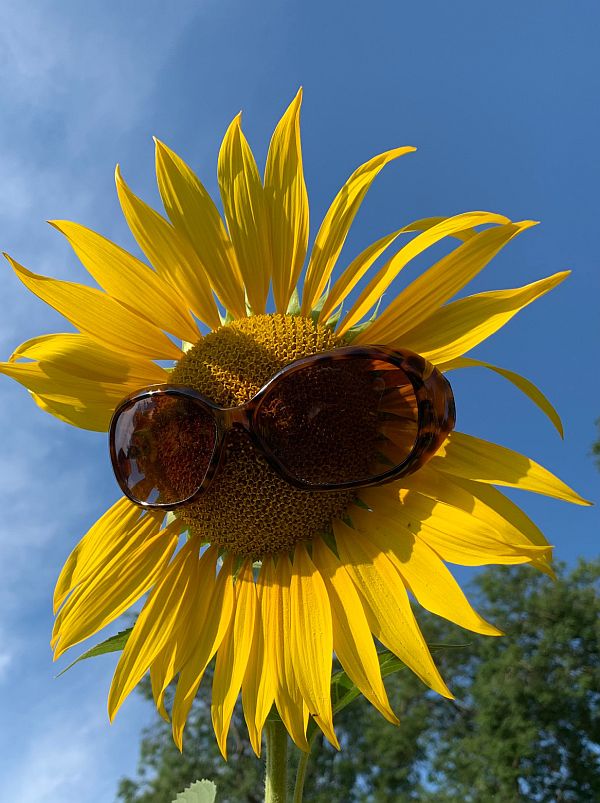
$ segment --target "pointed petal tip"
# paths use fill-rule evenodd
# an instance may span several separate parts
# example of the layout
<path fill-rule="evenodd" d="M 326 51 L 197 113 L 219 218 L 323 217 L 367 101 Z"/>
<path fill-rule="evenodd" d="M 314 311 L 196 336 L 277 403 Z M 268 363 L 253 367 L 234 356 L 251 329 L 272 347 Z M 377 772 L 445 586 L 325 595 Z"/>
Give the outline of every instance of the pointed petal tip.
<path fill-rule="evenodd" d="M 523 231 L 529 228 L 535 227 L 540 224 L 540 221 L 534 220 L 522 220 L 524 221 L 519 221 L 514 224 L 519 228 L 519 231 Z"/>
<path fill-rule="evenodd" d="M 173 742 L 174 742 L 178 750 L 183 754 L 183 729 L 178 727 L 177 729 L 174 724 L 172 731 Z"/>
<path fill-rule="evenodd" d="M 288 113 L 292 112 L 294 113 L 298 113 L 300 109 L 302 103 L 303 95 L 303 88 L 304 87 L 300 86 L 296 94 L 287 109 Z"/>
<path fill-rule="evenodd" d="M 386 719 L 391 724 L 395 726 L 400 726 L 400 720 L 388 705 L 384 710 L 380 710 L 382 714 Z"/>
<path fill-rule="evenodd" d="M 220 738 L 218 735 L 217 740 L 218 746 L 220 751 L 223 758 L 227 763 L 228 760 L 227 753 L 226 738 L 224 741 L 221 736 Z"/>
<path fill-rule="evenodd" d="M 506 633 L 500 629 L 493 625 L 485 621 L 486 629 L 485 635 L 493 637 L 501 637 L 506 635 Z"/>

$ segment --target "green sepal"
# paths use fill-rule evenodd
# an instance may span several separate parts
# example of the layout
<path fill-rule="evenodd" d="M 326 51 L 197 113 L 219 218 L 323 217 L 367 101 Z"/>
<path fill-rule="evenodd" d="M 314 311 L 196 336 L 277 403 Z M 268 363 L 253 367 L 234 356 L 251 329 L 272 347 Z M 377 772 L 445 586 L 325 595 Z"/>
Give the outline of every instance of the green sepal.
<path fill-rule="evenodd" d="M 222 315 L 219 311 L 219 316 L 222 326 L 228 325 L 234 321 L 236 317 L 232 313 L 225 309 L 225 315 Z"/>
<path fill-rule="evenodd" d="M 334 330 L 337 326 L 342 315 L 343 307 L 343 301 L 342 303 L 327 320 L 325 323 L 325 327 Z"/>
<path fill-rule="evenodd" d="M 352 501 L 356 506 L 360 508 L 368 511 L 372 511 L 372 508 L 367 504 L 359 497 L 355 497 Z"/>
<path fill-rule="evenodd" d="M 89 649 L 77 658 L 57 675 L 56 678 L 61 676 L 74 666 L 81 661 L 101 655 L 113 652 L 117 652 L 123 650 L 134 627 L 130 627 L 112 636 Z"/>
<path fill-rule="evenodd" d="M 209 780 L 203 779 L 193 783 L 185 790 L 177 795 L 172 803 L 213 803 L 215 799 L 217 789 L 215 784 Z"/>
<path fill-rule="evenodd" d="M 329 281 L 325 290 L 321 297 L 317 301 L 310 314 L 311 319 L 316 326 L 321 312 L 330 292 L 331 282 Z"/>
<path fill-rule="evenodd" d="M 295 287 L 290 298 L 286 312 L 287 315 L 300 316 L 301 310 L 299 295 L 297 287 Z"/>
<path fill-rule="evenodd" d="M 349 344 L 356 336 L 369 328 L 376 320 L 381 303 L 383 299 L 382 295 L 378 301 L 372 316 L 367 320 L 361 323 L 355 325 L 349 329 L 344 338 Z"/>

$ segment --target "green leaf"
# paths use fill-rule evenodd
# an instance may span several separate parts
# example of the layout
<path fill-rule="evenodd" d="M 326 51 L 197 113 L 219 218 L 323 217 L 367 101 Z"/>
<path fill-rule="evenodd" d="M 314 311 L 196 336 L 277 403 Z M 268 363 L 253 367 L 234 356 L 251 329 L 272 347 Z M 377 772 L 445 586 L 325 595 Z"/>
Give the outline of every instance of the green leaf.
<path fill-rule="evenodd" d="M 361 693 L 345 672 L 341 671 L 332 675 L 331 684 L 333 713 L 336 714 L 356 699 Z M 403 662 L 387 649 L 378 654 L 379 663 L 382 677 L 386 677 L 407 668 Z M 446 649 L 466 648 L 469 644 L 428 644 L 430 651 L 434 652 Z"/>
<path fill-rule="evenodd" d="M 172 803 L 213 803 L 216 796 L 216 786 L 212 781 L 203 779 L 195 782 L 184 791 L 178 794 Z"/>
<path fill-rule="evenodd" d="M 112 636 L 91 648 L 81 655 L 59 673 L 56 677 L 60 677 L 75 665 L 81 661 L 104 654 L 123 650 L 133 627 L 130 627 Z"/>

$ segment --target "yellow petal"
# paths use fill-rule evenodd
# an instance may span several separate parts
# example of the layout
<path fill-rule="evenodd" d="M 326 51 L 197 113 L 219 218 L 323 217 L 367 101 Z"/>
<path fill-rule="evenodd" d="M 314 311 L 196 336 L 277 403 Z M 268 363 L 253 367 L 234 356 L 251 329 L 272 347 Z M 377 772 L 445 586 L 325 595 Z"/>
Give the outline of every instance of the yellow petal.
<path fill-rule="evenodd" d="M 97 403 L 87 400 L 83 402 L 78 400 L 74 406 L 73 399 L 66 403 L 58 402 L 54 399 L 30 391 L 30 395 L 38 407 L 45 412 L 66 423 L 79 428 L 92 431 L 107 432 L 113 411 L 107 408 L 105 401 Z"/>
<path fill-rule="evenodd" d="M 422 232 L 430 229 L 447 219 L 445 216 L 432 216 L 414 221 L 403 228 L 402 232 Z M 471 229 L 460 230 L 449 235 L 463 242 L 465 242 L 478 234 L 477 228 L 469 228 Z M 510 222 L 508 218 L 504 218 L 503 220 L 498 222 L 506 223 Z"/>
<path fill-rule="evenodd" d="M 50 374 L 55 371 L 87 379 L 139 387 L 156 383 L 165 382 L 168 374 L 164 369 L 147 359 L 137 358 L 106 348 L 83 334 L 59 333 L 39 336 L 26 341 L 15 349 L 10 358 L 10 362 L 25 359 L 35 360 L 39 362 L 40 367 Z"/>
<path fill-rule="evenodd" d="M 331 275 L 352 223 L 371 184 L 387 163 L 417 149 L 409 146 L 394 149 L 377 155 L 354 171 L 334 200 L 324 218 L 316 238 L 306 273 L 302 297 L 302 314 L 308 316 L 322 293 Z"/>
<path fill-rule="evenodd" d="M 524 221 L 516 224 L 508 223 L 480 232 L 440 260 L 419 276 L 388 305 L 369 329 L 370 342 L 378 343 L 397 342 L 403 335 L 425 320 L 476 276 L 507 243 L 520 233 L 535 224 L 531 221 Z M 419 237 L 431 236 L 435 230 L 435 226 L 428 234 Z"/>
<path fill-rule="evenodd" d="M 415 598 L 425 609 L 471 631 L 487 635 L 498 636 L 501 632 L 487 622 L 472 608 L 455 579 L 435 552 L 422 540 L 380 513 L 375 504 L 373 512 L 353 507 L 351 513 L 354 528 L 359 530 L 374 546 L 388 557 Z"/>
<path fill-rule="evenodd" d="M 107 349 L 82 334 L 56 334 L 37 337 L 22 344 L 11 356 L 9 363 L 0 363 L 0 373 L 4 373 L 28 388 L 37 404 L 47 412 L 72 425 L 95 431 L 107 431 L 114 409 L 126 395 L 142 387 L 167 380 L 168 373 L 155 363 Z M 24 358 L 36 359 L 40 362 L 15 362 Z"/>
<path fill-rule="evenodd" d="M 46 370 L 37 363 L 9 363 L 0 363 L 0 373 L 8 376 L 34 392 L 43 394 L 65 403 L 74 398 L 84 400 L 88 398 L 92 401 L 106 400 L 107 408 L 112 404 L 113 410 L 116 403 L 122 399 L 127 392 L 127 385 L 99 381 L 95 379 L 86 379 L 56 370 Z"/>
<path fill-rule="evenodd" d="M 424 683 L 445 697 L 452 698 L 451 693 L 444 682 L 434 662 L 413 614 L 406 590 L 399 575 L 387 556 L 365 539 L 357 531 L 335 519 L 333 525 L 337 547 L 343 564 L 363 598 L 369 626 L 376 637 L 408 666 Z"/>
<path fill-rule="evenodd" d="M 273 640 L 266 628 L 262 612 L 263 600 L 263 592 L 266 576 L 270 577 L 270 562 L 262 563 L 256 583 L 257 603 L 252 640 L 251 659 L 248 663 L 242 686 L 242 700 L 245 720 L 247 725 L 252 747 L 256 755 L 260 758 L 262 730 L 267 717 L 274 701 L 274 682 L 272 668 L 274 663 L 273 650 Z"/>
<path fill-rule="evenodd" d="M 108 704 L 109 717 L 111 721 L 124 701 L 148 670 L 150 666 L 170 640 L 173 629 L 177 622 L 181 608 L 185 603 L 187 595 L 194 593 L 194 584 L 198 559 L 199 539 L 193 538 L 186 542 L 150 593 L 127 641 L 116 668 L 109 693 Z"/>
<path fill-rule="evenodd" d="M 402 479 L 400 497 L 404 496 L 407 491 L 413 491 L 463 511 L 470 516 L 478 520 L 477 526 L 487 531 L 491 527 L 502 541 L 512 546 L 525 545 L 551 547 L 537 526 L 527 517 L 525 513 L 493 486 L 448 475 L 438 471 L 430 465 L 425 465 L 414 474 Z"/>
<path fill-rule="evenodd" d="M 292 657 L 297 683 L 313 717 L 328 739 L 336 748 L 341 749 L 334 731 L 330 692 L 333 646 L 333 631 L 330 605 L 324 582 L 308 554 L 304 543 L 298 543 L 295 549 L 290 590 L 291 637 L 290 642 Z"/>
<path fill-rule="evenodd" d="M 256 594 L 251 561 L 247 560 L 239 571 L 235 586 L 235 612 L 232 618 L 229 629 L 218 650 L 213 680 L 211 714 L 214 729 L 220 749 L 225 759 L 227 758 L 226 741 L 234 708 L 247 667 L 251 649 L 257 603 Z"/>
<path fill-rule="evenodd" d="M 462 355 L 496 332 L 510 320 L 519 311 L 558 285 L 569 275 L 569 271 L 564 271 L 519 288 L 481 293 L 447 304 L 413 329 L 402 336 L 398 344 L 417 352 L 434 364 L 445 363 Z M 386 340 L 387 345 L 396 345 L 392 340 Z"/>
<path fill-rule="evenodd" d="M 239 113 L 228 128 L 220 150 L 218 164 L 218 178 L 226 220 L 251 309 L 256 315 L 265 312 L 272 269 L 269 232 L 269 222 L 266 205 L 265 193 L 252 152 L 241 130 Z"/>
<path fill-rule="evenodd" d="M 374 243 L 358 255 L 342 273 L 329 292 L 319 315 L 319 322 L 325 323 L 338 305 L 342 303 L 378 258 L 397 238 L 403 231 L 399 230 L 383 237 Z"/>
<path fill-rule="evenodd" d="M 143 510 L 123 496 L 104 513 L 101 517 L 90 529 L 69 555 L 56 583 L 53 604 L 55 613 L 62 604 L 71 590 L 80 582 L 96 572 L 110 555 L 128 542 L 130 534 L 135 528 Z M 161 521 L 154 517 L 158 526 Z M 149 522 L 154 518 L 148 516 Z"/>
<path fill-rule="evenodd" d="M 400 490 L 400 500 L 397 493 L 374 492 L 371 488 L 360 492 L 361 500 L 398 524 L 398 528 L 417 535 L 431 547 L 446 561 L 462 565 L 511 564 L 527 562 L 547 553 L 549 547 L 524 544 L 522 538 L 512 542 L 503 537 L 488 523 L 457 507 L 427 497 L 413 490 Z"/>
<path fill-rule="evenodd" d="M 347 674 L 364 696 L 393 724 L 398 724 L 398 720 L 391 709 L 383 683 L 377 653 L 359 596 L 343 566 L 321 538 L 316 538 L 313 542 L 313 560 L 325 584 L 331 608 L 333 631 L 333 647 L 336 655 Z"/>
<path fill-rule="evenodd" d="M 210 196 L 198 178 L 183 160 L 161 142 L 156 139 L 156 167 L 159 190 L 167 213 L 177 232 L 190 242 L 218 297 L 232 315 L 239 318 L 246 315 L 243 283 L 232 245 L 218 211 Z"/>
<path fill-rule="evenodd" d="M 219 647 L 229 627 L 233 612 L 232 560 L 229 556 L 223 563 L 216 580 L 199 587 L 201 596 L 197 601 L 190 617 L 190 632 L 195 638 L 191 646 L 190 657 L 180 671 L 172 710 L 173 728 L 173 738 L 180 751 L 182 748 L 184 727 L 206 667 Z M 212 585 L 212 591 L 210 598 L 206 592 Z"/>
<path fill-rule="evenodd" d="M 178 235 L 174 227 L 153 209 L 132 192 L 123 179 L 117 165 L 116 174 L 117 190 L 123 213 L 131 231 L 142 250 L 161 277 L 172 286 L 176 288 L 198 318 L 211 328 L 216 329 L 220 324 L 219 314 L 206 272 L 188 242 Z"/>
<path fill-rule="evenodd" d="M 195 342 L 199 339 L 200 333 L 179 293 L 153 270 L 123 249 L 104 237 L 77 223 L 55 220 L 50 223 L 66 237 L 81 262 L 91 275 L 108 294 L 139 315 L 159 327 L 184 340 Z"/>
<path fill-rule="evenodd" d="M 79 330 L 108 348 L 138 357 L 153 359 L 179 359 L 182 351 L 159 329 L 146 319 L 139 316 L 108 295 L 94 288 L 58 280 L 36 274 L 26 269 L 5 254 L 18 277 L 29 290 L 59 312 Z"/>
<path fill-rule="evenodd" d="M 83 413 L 85 420 L 74 423 L 87 429 L 107 430 L 113 412 L 118 403 L 130 392 L 140 387 L 139 384 L 130 385 L 116 384 L 81 378 L 73 375 L 56 371 L 47 372 L 36 363 L 23 364 L 17 363 L 0 363 L 0 373 L 8 376 L 26 387 L 34 394 L 42 397 L 48 412 L 53 412 L 52 405 L 58 405 L 60 409 L 68 414 L 69 408 Z"/>
<path fill-rule="evenodd" d="M 167 671 L 167 667 L 170 662 L 174 649 L 173 644 L 168 644 L 150 666 L 150 673 L 151 689 L 154 701 L 158 712 L 165 722 L 170 723 L 170 717 L 165 705 L 164 694 L 162 688 L 163 678 Z"/>
<path fill-rule="evenodd" d="M 74 425 L 93 430 L 107 431 L 114 408 L 125 396 L 147 385 L 167 381 L 168 373 L 155 363 L 107 349 L 82 334 L 54 334 L 37 337 L 24 343 L 11 355 L 10 362 L 0 364 L 0 372 L 11 377 L 29 389 L 40 406 L 48 412 Z M 20 362 L 23 358 L 39 360 L 37 362 Z"/>
<path fill-rule="evenodd" d="M 497 485 L 515 487 L 582 505 L 591 504 L 543 467 L 525 456 L 499 445 L 459 432 L 452 432 L 431 461 L 432 467 L 447 474 Z"/>
<path fill-rule="evenodd" d="M 264 178 L 265 194 L 270 225 L 273 273 L 272 280 L 276 312 L 285 313 L 290 298 L 299 278 L 306 255 L 308 242 L 309 216 L 308 199 L 304 177 L 300 133 L 300 109 L 303 90 L 299 91 L 275 129 L 268 152 Z"/>
<path fill-rule="evenodd" d="M 555 408 L 543 393 L 532 382 L 515 372 L 495 366 L 489 363 L 466 357 L 459 357 L 451 361 L 437 366 L 441 371 L 445 372 L 468 367 L 483 367 L 493 371 L 511 382 L 526 395 L 545 413 L 557 430 L 562 438 L 564 434 L 561 420 Z"/>
<path fill-rule="evenodd" d="M 494 223 L 506 223 L 506 218 L 492 213 L 482 212 L 469 212 L 445 219 L 431 228 L 418 235 L 386 262 L 365 287 L 343 320 L 337 331 L 341 336 L 356 323 L 361 320 L 374 305 L 401 271 L 410 261 L 428 248 L 446 237 L 481 224 Z"/>
<path fill-rule="evenodd" d="M 290 644 L 290 634 L 291 626 L 290 617 L 289 590 L 292 568 L 287 554 L 282 554 L 276 567 L 270 557 L 263 563 L 265 574 L 262 598 L 262 609 L 265 639 L 271 641 L 271 647 L 267 654 L 271 660 L 271 673 L 274 684 L 275 704 L 288 732 L 298 747 L 308 752 L 309 748 L 306 736 L 307 716 L 305 712 L 306 707 L 296 681 Z"/>
<path fill-rule="evenodd" d="M 74 590 L 57 617 L 53 634 L 56 659 L 72 646 L 92 636 L 127 610 L 156 583 L 173 554 L 178 541 L 181 523 L 177 522 L 162 530 L 146 515 L 130 534 L 131 540 L 121 549 L 104 562 L 97 572 Z"/>
<path fill-rule="evenodd" d="M 512 543 L 534 544 L 547 549 L 531 560 L 534 566 L 555 579 L 554 573 L 551 567 L 553 548 L 540 530 L 530 518 L 514 503 L 499 490 L 488 484 L 452 476 L 452 482 L 462 488 L 479 506 L 485 505 L 488 511 L 496 515 L 497 519 L 495 526 L 503 538 Z M 449 480 L 450 476 L 444 475 Z"/>
<path fill-rule="evenodd" d="M 173 626 L 169 640 L 151 665 L 150 670 L 153 695 L 157 709 L 164 719 L 168 721 L 164 700 L 164 695 L 169 684 L 189 659 L 197 636 L 195 625 L 195 613 L 198 597 L 201 601 L 209 598 L 214 585 L 217 550 L 208 548 L 195 563 L 191 569 L 193 576 L 190 585 L 191 590 L 183 599 L 177 620 Z"/>

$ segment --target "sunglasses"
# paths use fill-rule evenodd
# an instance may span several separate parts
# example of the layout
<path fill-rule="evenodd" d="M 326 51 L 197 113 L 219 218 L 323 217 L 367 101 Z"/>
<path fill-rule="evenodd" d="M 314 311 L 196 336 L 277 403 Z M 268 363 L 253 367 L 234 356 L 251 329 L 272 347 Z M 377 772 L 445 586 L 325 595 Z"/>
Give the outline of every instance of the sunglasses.
<path fill-rule="evenodd" d="M 455 404 L 450 384 L 440 372 L 418 354 L 402 349 L 348 346 L 300 359 L 279 370 L 247 403 L 231 408 L 220 407 L 187 386 L 165 384 L 147 387 L 125 398 L 114 411 L 109 430 L 110 453 L 115 476 L 124 494 L 140 507 L 171 510 L 195 501 L 208 488 L 227 459 L 227 438 L 233 428 L 242 428 L 274 471 L 291 485 L 308 491 L 331 491 L 383 484 L 415 471 L 433 456 L 455 425 Z"/>

